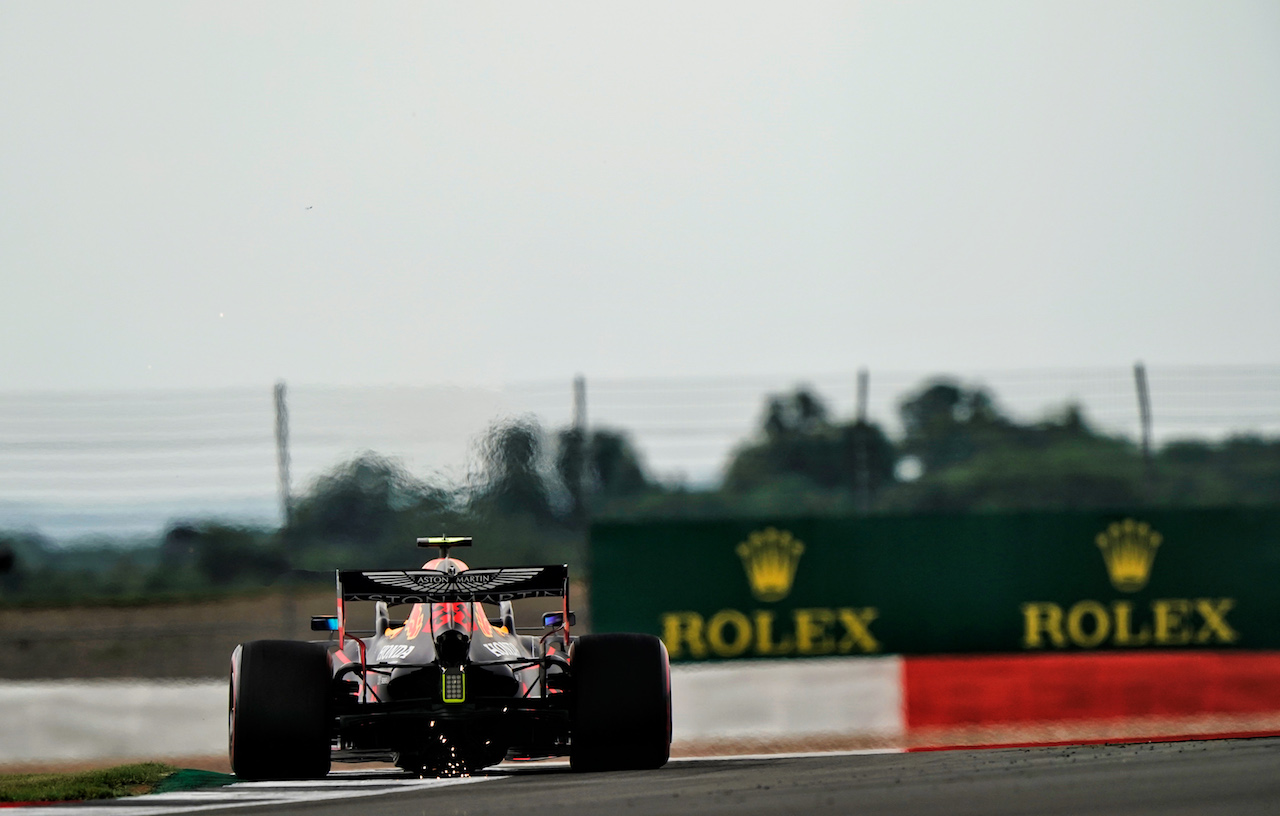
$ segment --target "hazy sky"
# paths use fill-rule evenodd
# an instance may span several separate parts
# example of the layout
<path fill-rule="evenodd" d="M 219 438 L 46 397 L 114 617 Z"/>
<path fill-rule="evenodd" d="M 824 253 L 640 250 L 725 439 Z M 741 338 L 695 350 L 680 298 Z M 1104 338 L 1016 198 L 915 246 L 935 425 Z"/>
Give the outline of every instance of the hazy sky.
<path fill-rule="evenodd" d="M 304 383 L 489 383 L 516 379 L 823 372 L 857 368 L 926 370 L 1147 363 L 1274 363 L 1280 361 L 1280 6 L 1277 2 L 595 3 L 71 3 L 9 0 L 0 14 L 0 390 L 240 385 L 283 379 Z"/>

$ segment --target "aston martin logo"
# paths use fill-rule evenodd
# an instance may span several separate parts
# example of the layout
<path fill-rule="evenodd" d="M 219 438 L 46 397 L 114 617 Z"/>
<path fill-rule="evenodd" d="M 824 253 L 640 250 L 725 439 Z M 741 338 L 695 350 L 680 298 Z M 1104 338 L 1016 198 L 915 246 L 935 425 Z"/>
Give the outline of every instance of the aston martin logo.
<path fill-rule="evenodd" d="M 753 594 L 759 601 L 773 602 L 783 599 L 790 593 L 800 557 L 804 551 L 804 544 L 788 532 L 769 527 L 764 530 L 751 533 L 747 540 L 738 544 L 736 550 L 742 561 Z"/>
<path fill-rule="evenodd" d="M 1111 583 L 1118 591 L 1135 592 L 1147 585 L 1157 549 L 1162 542 L 1162 536 L 1151 528 L 1149 524 L 1131 519 L 1127 519 L 1112 524 L 1094 540 L 1102 553 Z"/>
<path fill-rule="evenodd" d="M 542 568 L 473 569 L 453 574 L 432 570 L 422 571 L 384 571 L 363 573 L 370 579 L 382 585 L 428 593 L 476 593 L 489 591 L 528 580 L 541 573 Z"/>

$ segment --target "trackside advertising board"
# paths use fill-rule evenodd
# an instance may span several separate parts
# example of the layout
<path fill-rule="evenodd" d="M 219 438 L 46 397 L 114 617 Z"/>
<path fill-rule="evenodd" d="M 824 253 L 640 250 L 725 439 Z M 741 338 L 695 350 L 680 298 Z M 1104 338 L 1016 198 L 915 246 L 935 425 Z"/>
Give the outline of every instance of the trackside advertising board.
<path fill-rule="evenodd" d="M 592 526 L 592 618 L 595 631 L 638 631 L 661 635 L 674 661 L 893 653 L 1034 652 L 1162 649 L 1280 649 L 1280 510 L 1223 509 L 1219 510 L 996 514 L 732 521 L 606 522 Z"/>

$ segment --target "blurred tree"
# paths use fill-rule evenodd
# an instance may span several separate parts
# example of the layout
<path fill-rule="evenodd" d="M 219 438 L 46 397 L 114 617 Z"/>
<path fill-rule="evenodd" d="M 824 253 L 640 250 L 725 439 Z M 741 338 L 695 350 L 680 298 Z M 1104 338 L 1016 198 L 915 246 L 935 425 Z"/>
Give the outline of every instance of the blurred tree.
<path fill-rule="evenodd" d="M 556 453 L 555 460 L 556 472 L 565 491 L 567 506 L 562 515 L 567 524 L 574 528 L 582 528 L 587 522 L 587 495 L 589 488 L 587 481 L 587 443 L 586 436 L 580 428 L 570 427 L 559 431 L 556 440 Z"/>
<path fill-rule="evenodd" d="M 812 391 L 802 387 L 788 395 L 768 397 L 763 429 L 766 435 L 770 437 L 801 433 L 812 433 L 828 426 L 828 408 Z"/>
<path fill-rule="evenodd" d="M 289 567 L 277 539 L 270 532 L 212 522 L 181 522 L 171 527 L 163 537 L 155 571 L 143 584 L 134 578 L 142 572 L 135 566 L 133 553 L 124 552 L 117 556 L 105 579 L 107 594 L 119 594 L 127 588 L 160 591 L 191 588 L 201 585 L 222 588 L 270 584 L 286 573 Z"/>
<path fill-rule="evenodd" d="M 488 431 L 481 445 L 483 465 L 482 483 L 469 504 L 472 511 L 482 516 L 528 516 L 541 526 L 556 521 L 556 515 L 552 509 L 549 492 L 540 469 L 541 449 L 541 430 L 530 419 L 497 424 Z"/>
<path fill-rule="evenodd" d="M 270 584 L 288 570 L 288 563 L 280 549 L 261 533 L 248 529 L 214 523 L 203 526 L 197 530 L 195 567 L 213 586 L 226 586 L 234 584 Z"/>
<path fill-rule="evenodd" d="M 1238 435 L 1217 443 L 1198 440 L 1179 440 L 1168 443 L 1158 451 L 1155 459 L 1156 495 L 1162 504 L 1181 506 L 1236 505 L 1280 505 L 1280 439 L 1268 440 L 1255 435 Z"/>
<path fill-rule="evenodd" d="M 646 474 L 642 459 L 626 433 L 618 430 L 601 429 L 592 432 L 588 449 L 588 477 L 592 492 L 606 498 L 618 498 L 637 495 L 653 488 L 653 484 Z"/>
<path fill-rule="evenodd" d="M 939 377 L 902 401 L 900 411 L 905 433 L 901 449 L 923 463 L 923 477 L 898 487 L 886 499 L 885 508 L 900 511 L 943 511 L 1102 508 L 1145 503 L 1140 456 L 1131 443 L 1094 432 L 1078 405 L 1066 405 L 1057 415 L 1035 423 L 1018 423 L 1002 414 L 988 391 L 963 387 L 953 381 Z"/>
<path fill-rule="evenodd" d="M 0 538 L 0 587 L 6 594 L 14 592 L 21 588 L 23 581 L 23 565 L 9 541 Z"/>
<path fill-rule="evenodd" d="M 197 556 L 197 545 L 201 536 L 197 526 L 191 523 L 182 522 L 174 525 L 164 534 L 160 547 L 160 567 L 167 571 L 187 569 L 194 566 Z"/>
<path fill-rule="evenodd" d="M 1280 505 L 1280 439 L 1265 439 L 1257 435 L 1237 435 L 1229 438 L 1221 444 L 1217 460 L 1225 478 L 1232 484 L 1235 500 L 1242 503 Z"/>
<path fill-rule="evenodd" d="M 752 491 L 783 484 L 784 477 L 795 477 L 789 483 L 795 488 L 851 491 L 857 486 L 860 472 L 865 472 L 872 495 L 892 481 L 896 454 L 895 447 L 877 424 L 856 422 L 832 424 L 828 409 L 814 393 L 802 388 L 790 394 L 768 398 L 762 425 L 762 439 L 738 448 L 732 456 L 725 476 L 725 489 L 730 492 Z"/>
<path fill-rule="evenodd" d="M 646 474 L 640 455 L 624 432 L 608 429 L 594 430 L 584 436 L 578 428 L 566 428 L 557 434 L 556 470 L 569 498 L 569 507 L 562 516 L 571 527 L 580 527 L 586 522 L 588 505 L 631 498 L 657 488 Z"/>
<path fill-rule="evenodd" d="M 966 388 L 947 378 L 934 378 L 919 390 L 903 399 L 898 409 L 905 433 L 901 448 L 901 453 L 917 457 L 926 472 L 960 463 L 975 455 L 979 449 L 997 444 L 1000 437 L 1013 426 L 996 408 L 993 397 L 986 390 Z"/>
<path fill-rule="evenodd" d="M 295 567 L 307 566 L 320 569 L 367 563 L 372 556 L 394 564 L 409 563 L 418 557 L 412 545 L 417 536 L 448 531 L 437 528 L 450 526 L 457 514 L 453 494 L 415 478 L 394 460 L 369 452 L 365 452 L 320 477 L 295 503 L 292 524 L 282 532 L 282 543 Z"/>
<path fill-rule="evenodd" d="M 1096 439 L 1055 441 L 1038 447 L 1012 445 L 980 450 L 961 463 L 925 473 L 920 480 L 899 486 L 886 496 L 885 509 L 905 512 L 938 511 L 950 512 L 1051 509 L 1096 509 L 1144 504 L 1143 465 L 1133 446 L 1123 441 L 1100 438 Z"/>
<path fill-rule="evenodd" d="M 46 569 L 53 557 L 52 553 L 53 547 L 51 542 L 41 534 L 30 532 L 0 532 L 0 553 L 7 553 L 8 569 L 0 571 L 0 586 L 8 592 L 16 592 L 28 586 L 32 577 Z"/>

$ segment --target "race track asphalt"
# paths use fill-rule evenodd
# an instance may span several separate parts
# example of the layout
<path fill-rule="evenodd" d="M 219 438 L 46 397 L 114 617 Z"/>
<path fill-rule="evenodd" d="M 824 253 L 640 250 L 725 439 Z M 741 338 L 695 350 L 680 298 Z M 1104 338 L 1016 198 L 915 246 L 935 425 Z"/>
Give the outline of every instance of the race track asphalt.
<path fill-rule="evenodd" d="M 658 816 L 662 814 L 816 814 L 1092 814 L 1133 816 L 1140 814 L 1280 814 L 1280 738 L 1265 739 L 948 751 L 904 754 L 838 755 L 676 761 L 657 771 L 576 775 L 563 768 L 526 768 L 496 772 L 500 778 L 484 783 L 392 794 L 350 802 L 317 802 L 271 807 L 271 813 L 317 816 L 350 816 L 352 812 L 422 816 L 503 814 L 529 810 L 559 816 Z"/>

